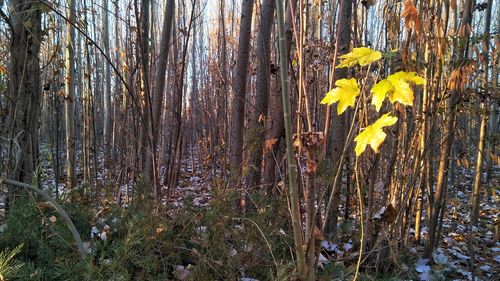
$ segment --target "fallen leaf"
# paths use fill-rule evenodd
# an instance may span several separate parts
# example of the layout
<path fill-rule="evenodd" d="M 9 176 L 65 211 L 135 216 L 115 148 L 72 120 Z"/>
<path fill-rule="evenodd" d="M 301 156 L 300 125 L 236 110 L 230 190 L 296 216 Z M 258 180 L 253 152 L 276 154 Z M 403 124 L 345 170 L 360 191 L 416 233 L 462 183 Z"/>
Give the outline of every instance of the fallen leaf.
<path fill-rule="evenodd" d="M 52 223 L 56 223 L 57 219 L 55 216 L 51 216 L 49 219 L 50 222 Z"/>
<path fill-rule="evenodd" d="M 177 280 L 186 280 L 188 277 L 190 273 L 190 272 L 187 267 L 185 267 L 181 265 L 177 265 L 175 270 L 173 273 L 173 274 Z"/>

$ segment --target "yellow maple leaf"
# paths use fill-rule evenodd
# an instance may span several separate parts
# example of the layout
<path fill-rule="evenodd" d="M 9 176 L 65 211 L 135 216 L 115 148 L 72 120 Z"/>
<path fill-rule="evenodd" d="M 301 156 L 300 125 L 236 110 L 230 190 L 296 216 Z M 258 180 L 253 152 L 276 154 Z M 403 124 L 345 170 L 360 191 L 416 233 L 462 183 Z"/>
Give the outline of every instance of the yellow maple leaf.
<path fill-rule="evenodd" d="M 337 80 L 335 84 L 337 87 L 330 90 L 322 100 L 320 104 L 326 104 L 330 105 L 336 102 L 340 102 L 337 107 L 337 112 L 339 116 L 346 110 L 348 106 L 354 107 L 355 102 L 356 98 L 360 94 L 360 90 L 356 78 L 352 78 L 350 79 L 341 79 Z"/>
<path fill-rule="evenodd" d="M 409 83 L 412 83 L 417 85 L 421 85 L 425 83 L 425 80 L 414 72 L 405 72 L 401 71 L 390 75 L 376 84 L 375 84 L 371 91 L 373 94 L 372 99 L 372 103 L 375 107 L 377 112 L 379 111 L 382 104 L 386 96 L 388 96 L 391 103 L 399 102 L 405 105 L 412 105 L 414 98 L 413 91 Z"/>
<path fill-rule="evenodd" d="M 381 129 L 384 127 L 390 126 L 396 123 L 398 119 L 397 117 L 391 116 L 387 113 L 382 116 L 374 123 L 365 128 L 355 139 L 356 144 L 355 151 L 357 157 L 362 154 L 365 150 L 367 145 L 370 145 L 373 150 L 378 154 L 378 147 L 382 144 L 386 137 L 386 133 Z"/>
<path fill-rule="evenodd" d="M 340 63 L 336 68 L 350 67 L 356 64 L 363 66 L 367 65 L 380 59 L 382 56 L 381 52 L 369 48 L 363 47 L 358 48 L 353 48 L 352 52 L 341 56 L 342 61 Z"/>

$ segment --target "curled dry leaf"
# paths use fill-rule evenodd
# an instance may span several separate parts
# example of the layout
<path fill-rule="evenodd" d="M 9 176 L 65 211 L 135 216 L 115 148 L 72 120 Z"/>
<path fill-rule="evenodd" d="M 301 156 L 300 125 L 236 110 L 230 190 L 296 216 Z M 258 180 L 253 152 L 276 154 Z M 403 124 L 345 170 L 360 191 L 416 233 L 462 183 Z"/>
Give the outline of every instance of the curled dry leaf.
<path fill-rule="evenodd" d="M 411 0 L 407 0 L 405 4 L 405 7 L 401 15 L 401 16 L 405 18 L 405 27 L 408 29 L 414 29 L 418 33 L 420 30 L 420 24 L 418 12 L 415 6 Z"/>
<path fill-rule="evenodd" d="M 57 219 L 54 215 L 50 217 L 49 216 L 49 221 L 52 223 L 56 223 Z"/>
<path fill-rule="evenodd" d="M 320 229 L 319 229 L 316 225 L 313 231 L 313 238 L 317 240 L 321 241 L 325 239 Z"/>
<path fill-rule="evenodd" d="M 162 224 L 160 224 L 156 229 L 156 235 L 158 236 L 166 230 L 165 226 Z"/>
<path fill-rule="evenodd" d="M 317 164 L 316 162 L 311 160 L 307 160 L 306 165 L 306 172 L 309 174 L 316 174 L 317 172 Z"/>
<path fill-rule="evenodd" d="M 264 150 L 264 154 L 266 155 L 270 153 L 271 152 L 274 145 L 275 144 L 277 143 L 278 139 L 272 138 L 274 139 L 269 139 L 265 141 Z"/>
<path fill-rule="evenodd" d="M 475 69 L 475 66 L 471 63 L 459 67 L 455 69 L 452 71 L 450 79 L 447 85 L 449 90 L 456 91 L 464 91 L 465 87 L 469 80 L 470 76 L 474 73 Z"/>

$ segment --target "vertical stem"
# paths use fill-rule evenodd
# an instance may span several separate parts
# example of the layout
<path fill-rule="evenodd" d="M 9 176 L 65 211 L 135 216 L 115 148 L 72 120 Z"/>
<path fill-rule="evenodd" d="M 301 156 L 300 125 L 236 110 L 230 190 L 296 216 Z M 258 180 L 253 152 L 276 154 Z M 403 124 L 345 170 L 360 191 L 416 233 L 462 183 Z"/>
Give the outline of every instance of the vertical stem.
<path fill-rule="evenodd" d="M 470 223 L 473 225 L 477 224 L 480 206 L 479 203 L 480 199 L 481 173 L 483 163 L 486 129 L 486 125 L 488 121 L 486 100 L 481 100 L 481 119 L 479 131 L 479 135 L 476 161 L 474 178 L 472 202 L 472 210 Z M 488 90 L 489 66 L 489 60 L 488 56 L 490 40 L 490 34 L 489 36 L 491 22 L 492 4 L 492 0 L 488 0 L 485 21 L 485 35 L 484 42 L 485 50 L 483 50 L 485 57 L 484 66 L 483 87 Z"/>
<path fill-rule="evenodd" d="M 280 59 L 280 73 L 282 89 L 283 112 L 285 127 L 286 150 L 289 178 L 289 189 L 290 203 L 294 241 L 296 253 L 297 265 L 299 279 L 304 280 L 307 275 L 307 270 L 304 257 L 303 246 L 303 240 L 300 222 L 300 215 L 298 191 L 296 173 L 296 168 L 292 143 L 292 130 L 290 112 L 290 103 L 288 94 L 289 90 L 288 69 L 286 52 L 283 11 L 283 5 L 281 0 L 276 0 L 276 6 L 278 27 Z"/>

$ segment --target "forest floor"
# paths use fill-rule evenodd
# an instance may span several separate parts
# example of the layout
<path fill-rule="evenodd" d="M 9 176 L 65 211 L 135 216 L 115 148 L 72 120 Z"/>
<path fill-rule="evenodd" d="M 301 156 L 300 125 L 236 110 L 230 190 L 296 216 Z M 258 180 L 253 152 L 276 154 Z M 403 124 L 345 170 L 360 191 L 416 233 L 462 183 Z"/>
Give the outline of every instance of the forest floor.
<path fill-rule="evenodd" d="M 494 280 L 500 276 L 500 242 L 494 237 L 495 223 L 499 222 L 499 205 L 500 167 L 495 166 L 491 180 L 483 184 L 488 187 L 492 188 L 491 192 L 483 192 L 483 199 L 481 205 L 480 221 L 477 227 L 469 228 L 469 215 L 471 211 L 471 205 L 470 200 L 472 192 L 473 169 L 460 168 L 458 178 L 459 186 L 450 185 L 448 192 L 448 210 L 443 218 L 442 235 L 439 246 L 433 255 L 434 263 L 422 258 L 424 245 L 412 239 L 410 245 L 409 252 L 416 262 L 413 266 L 402 263 L 401 267 L 403 271 L 414 270 L 421 280 L 429 280 L 434 276 L 450 276 L 450 271 L 457 280 L 473 280 L 473 275 L 476 280 Z M 209 206 L 213 187 L 212 178 L 206 178 L 210 171 L 205 171 L 197 157 L 197 153 L 186 153 L 181 163 L 179 184 L 176 188 L 171 199 L 174 207 L 181 208 L 186 204 L 183 200 L 193 200 L 188 203 L 202 207 Z M 322 246 L 325 253 L 320 260 L 325 265 L 333 261 L 337 262 L 343 257 L 347 257 L 347 253 L 353 249 L 352 240 L 339 245 L 330 241 L 323 240 Z M 422 242 L 427 238 L 427 227 L 424 222 L 421 232 Z M 414 239 L 414 231 L 413 227 L 410 231 Z"/>
<path fill-rule="evenodd" d="M 417 276 L 421 280 L 447 280 L 452 275 L 454 280 L 485 280 L 496 280 L 500 274 L 500 244 L 495 236 L 495 224 L 499 223 L 499 192 L 500 167 L 495 167 L 493 175 L 489 181 L 483 184 L 492 189 L 488 192 L 484 192 L 481 206 L 480 221 L 477 227 L 469 227 L 470 202 L 473 173 L 471 169 L 460 168 L 458 176 L 459 186 L 449 185 L 447 197 L 447 211 L 444 216 L 442 230 L 442 237 L 437 249 L 433 255 L 434 263 L 422 258 L 424 248 L 423 244 L 415 241 L 413 231 L 408 248 L 413 264 L 403 261 L 399 263 L 400 271 L 409 276 Z M 186 205 L 209 209 L 214 191 L 215 181 L 220 175 L 217 169 L 212 170 L 202 164 L 195 150 L 187 149 L 181 162 L 178 185 L 169 194 L 169 198 L 163 201 L 170 207 L 169 214 L 173 216 L 177 213 L 182 211 Z M 321 243 L 323 249 L 320 260 L 321 268 L 327 268 L 329 264 L 339 264 L 343 259 L 354 255 L 357 248 L 357 242 L 350 239 L 342 241 L 325 241 Z M 46 159 L 41 167 L 41 187 L 55 186 L 53 171 L 50 159 Z M 427 235 L 427 228 L 424 223 L 421 234 L 424 242 Z M 65 192 L 64 182 L 58 185 L 60 194 Z M 105 176 L 99 172 L 105 169 L 99 169 L 97 177 L 101 182 Z M 1 224 L 0 234 L 6 226 Z M 358 229 L 351 229 L 354 234 Z M 43 155 L 48 155 L 46 150 Z"/>
<path fill-rule="evenodd" d="M 473 275 L 476 280 L 496 280 L 500 274 L 500 243 L 495 235 L 495 226 L 500 220 L 499 214 L 500 184 L 500 167 L 495 166 L 491 179 L 483 185 L 492 189 L 484 193 L 481 205 L 480 221 L 477 227 L 469 227 L 469 215 L 471 211 L 470 197 L 472 193 L 473 169 L 459 168 L 458 181 L 458 186 L 450 185 L 448 191 L 448 210 L 443 218 L 442 231 L 442 237 L 439 245 L 433 255 L 433 263 L 423 258 L 424 244 L 414 240 L 415 229 L 410 229 L 411 237 L 409 252 L 413 257 L 415 265 L 408 265 L 401 263 L 402 272 L 413 270 L 421 280 L 429 280 L 443 276 L 454 276 L 455 280 L 473 280 Z M 200 163 L 196 153 L 189 152 L 184 155 L 181 163 L 179 184 L 176 188 L 171 198 L 172 206 L 180 209 L 186 204 L 185 200 L 189 200 L 191 204 L 202 207 L 209 206 L 213 187 L 212 178 L 209 171 Z M 324 240 L 322 246 L 324 253 L 320 259 L 321 267 L 331 262 L 339 262 L 353 247 L 352 240 L 339 244 Z M 421 232 L 422 242 L 427 238 L 427 227 L 424 222 Z M 357 232 L 357 228 L 352 231 Z"/>

